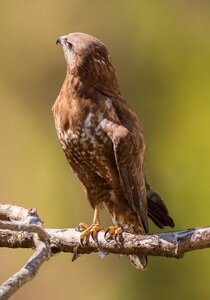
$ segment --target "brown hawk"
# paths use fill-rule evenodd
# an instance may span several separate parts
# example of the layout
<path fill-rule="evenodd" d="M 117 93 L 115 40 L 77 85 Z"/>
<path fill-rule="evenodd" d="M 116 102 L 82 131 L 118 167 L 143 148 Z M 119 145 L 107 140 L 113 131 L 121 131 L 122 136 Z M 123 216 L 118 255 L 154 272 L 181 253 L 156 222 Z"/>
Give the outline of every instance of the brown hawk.
<path fill-rule="evenodd" d="M 91 236 L 96 240 L 98 231 L 104 229 L 100 222 L 99 211 L 103 204 L 106 206 L 112 218 L 114 225 L 107 230 L 105 235 L 111 237 L 122 237 L 122 230 L 135 233 L 148 233 L 148 215 L 156 225 L 161 228 L 168 225 L 173 228 L 174 224 L 163 201 L 159 195 L 151 190 L 145 179 L 145 163 L 146 145 L 143 131 L 136 115 L 121 95 L 114 67 L 106 47 L 96 38 L 84 33 L 72 33 L 58 38 L 57 43 L 62 45 L 67 65 L 67 74 L 60 92 L 53 107 L 56 129 L 62 147 L 71 167 L 83 185 L 88 199 L 94 211 L 93 224 L 85 229 L 81 235 L 81 242 Z M 142 255 L 129 255 L 129 259 L 136 268 L 145 270 L 147 263 L 147 258 Z"/>

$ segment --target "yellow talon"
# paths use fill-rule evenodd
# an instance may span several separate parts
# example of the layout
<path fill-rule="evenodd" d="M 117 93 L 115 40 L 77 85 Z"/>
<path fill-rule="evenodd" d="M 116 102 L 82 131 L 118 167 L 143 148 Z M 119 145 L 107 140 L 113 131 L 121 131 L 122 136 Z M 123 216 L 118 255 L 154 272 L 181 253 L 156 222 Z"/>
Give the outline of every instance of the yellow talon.
<path fill-rule="evenodd" d="M 104 237 L 108 242 L 109 240 L 114 238 L 116 242 L 122 244 L 123 242 L 123 230 L 121 226 L 110 226 L 106 231 L 104 235 Z M 108 234 L 108 238 L 107 236 Z"/>
<path fill-rule="evenodd" d="M 81 222 L 81 224 L 80 222 L 77 228 L 78 231 L 81 232 L 82 232 L 88 228 L 88 225 L 85 223 Z"/>
<path fill-rule="evenodd" d="M 98 242 L 97 235 L 98 237 L 98 232 L 105 229 L 104 228 L 102 225 L 103 224 L 97 223 L 99 224 L 93 224 L 84 230 L 81 235 L 80 238 L 81 243 L 84 245 L 84 241 L 86 238 L 86 243 L 88 243 L 89 239 L 90 235 L 94 241 L 97 242 Z"/>
<path fill-rule="evenodd" d="M 102 224 L 100 223 L 99 218 L 99 206 L 96 206 L 95 209 L 94 213 L 93 224 L 92 225 L 88 227 L 86 224 L 82 223 L 80 223 L 84 231 L 82 233 L 80 237 L 81 244 L 84 245 L 84 240 L 86 240 L 86 245 L 89 241 L 90 235 L 94 241 L 98 243 L 98 238 L 97 240 L 98 233 L 99 231 L 104 230 L 104 228 Z"/>

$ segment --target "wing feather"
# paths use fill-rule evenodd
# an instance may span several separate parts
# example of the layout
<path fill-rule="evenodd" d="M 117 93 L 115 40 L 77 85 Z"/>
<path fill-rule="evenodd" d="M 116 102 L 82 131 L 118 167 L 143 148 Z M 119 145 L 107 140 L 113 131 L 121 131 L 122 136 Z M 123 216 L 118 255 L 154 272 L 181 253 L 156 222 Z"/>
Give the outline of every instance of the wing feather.
<path fill-rule="evenodd" d="M 115 123 L 106 119 L 104 119 L 101 124 L 104 131 L 105 131 L 112 141 L 115 159 L 117 166 L 120 180 L 120 184 L 127 203 L 136 214 L 139 220 L 140 226 L 145 230 L 143 231 L 148 232 L 147 209 L 147 203 L 145 182 L 144 171 L 144 160 L 142 151 L 145 149 L 140 149 L 142 144 L 144 147 L 143 142 L 138 135 L 138 132 L 129 132 L 129 130 L 123 126 Z"/>

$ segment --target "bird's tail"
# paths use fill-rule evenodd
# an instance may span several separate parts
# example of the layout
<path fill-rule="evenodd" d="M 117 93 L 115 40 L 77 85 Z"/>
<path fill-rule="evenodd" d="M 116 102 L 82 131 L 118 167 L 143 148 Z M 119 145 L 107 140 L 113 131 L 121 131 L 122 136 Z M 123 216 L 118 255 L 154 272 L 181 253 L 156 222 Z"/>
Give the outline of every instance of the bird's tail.
<path fill-rule="evenodd" d="M 156 192 L 153 191 L 147 183 L 146 182 L 147 196 L 147 205 L 148 217 L 161 229 L 166 226 L 169 226 L 173 228 L 175 225 L 173 220 L 170 216 L 167 208 L 163 200 L 160 195 Z M 145 270 L 147 266 L 147 256 L 141 255 L 128 255 L 128 258 L 133 266 L 138 269 Z"/>
<path fill-rule="evenodd" d="M 156 192 L 153 191 L 147 183 L 146 182 L 147 196 L 147 207 L 148 217 L 161 229 L 166 226 L 169 226 L 173 228 L 175 225 L 173 220 L 170 216 L 167 208 L 163 200 L 160 195 Z M 138 269 L 145 270 L 147 266 L 147 262 L 148 262 L 147 256 L 141 255 L 128 255 L 128 258 L 131 263 L 134 267 Z"/>
<path fill-rule="evenodd" d="M 169 226 L 173 228 L 175 225 L 173 220 L 170 216 L 166 206 L 160 195 L 152 190 L 148 184 L 146 184 L 147 192 L 147 204 L 148 216 L 159 228 L 163 228 L 165 226 Z"/>
<path fill-rule="evenodd" d="M 128 255 L 128 258 L 132 265 L 137 269 L 143 270 L 144 271 L 146 269 L 147 265 L 147 256 L 139 255 Z"/>

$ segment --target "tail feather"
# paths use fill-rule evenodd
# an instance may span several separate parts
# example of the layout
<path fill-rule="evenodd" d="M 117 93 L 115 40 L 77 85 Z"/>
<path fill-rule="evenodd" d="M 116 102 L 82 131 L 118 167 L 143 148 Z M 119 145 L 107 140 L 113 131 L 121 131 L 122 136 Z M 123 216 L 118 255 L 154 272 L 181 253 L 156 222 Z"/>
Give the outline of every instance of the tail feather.
<path fill-rule="evenodd" d="M 139 255 L 128 255 L 128 258 L 132 265 L 136 268 L 141 270 L 145 270 L 147 266 L 147 256 Z"/>
<path fill-rule="evenodd" d="M 170 216 L 166 206 L 160 195 L 152 190 L 148 184 L 146 182 L 147 194 L 147 204 L 148 216 L 159 228 L 163 228 L 165 226 L 169 226 L 173 228 L 175 225 L 173 220 Z"/>
<path fill-rule="evenodd" d="M 148 216 L 158 227 L 162 229 L 165 226 L 169 226 L 173 228 L 175 225 L 173 220 L 170 216 L 167 208 L 163 200 L 160 195 L 156 192 L 153 191 L 148 184 L 149 183 L 146 183 L 147 195 L 147 206 Z M 141 270 L 145 270 L 146 269 L 148 260 L 147 261 L 147 256 L 141 255 L 128 255 L 128 258 L 132 265 L 136 268 Z"/>

